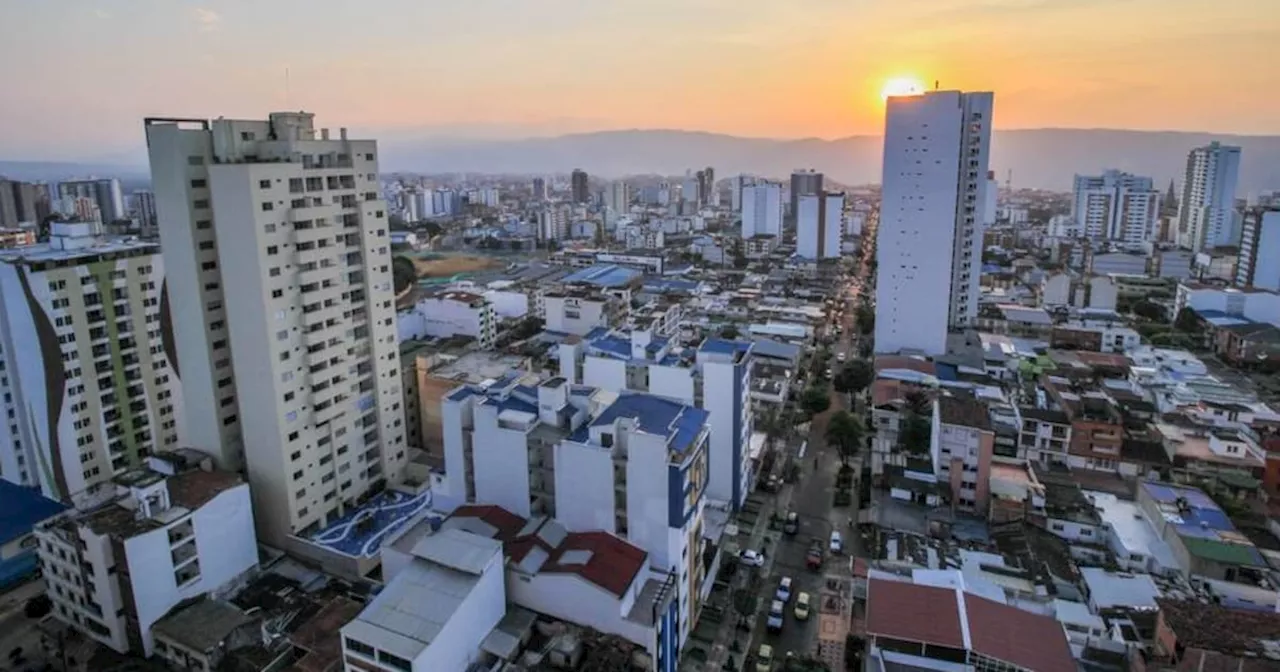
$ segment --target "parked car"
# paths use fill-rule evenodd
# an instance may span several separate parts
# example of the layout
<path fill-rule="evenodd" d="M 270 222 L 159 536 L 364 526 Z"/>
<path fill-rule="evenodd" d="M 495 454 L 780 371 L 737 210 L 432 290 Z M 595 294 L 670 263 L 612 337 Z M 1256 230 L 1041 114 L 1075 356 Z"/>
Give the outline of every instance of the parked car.
<path fill-rule="evenodd" d="M 843 553 L 843 539 L 841 533 L 838 531 L 832 531 L 829 543 L 829 551 L 833 554 L 839 555 Z"/>
<path fill-rule="evenodd" d="M 846 353 L 842 351 L 837 354 L 837 360 L 839 363 L 843 363 L 846 361 L 847 357 Z M 839 330 L 836 331 L 839 333 Z"/>
<path fill-rule="evenodd" d="M 785 520 L 783 528 L 784 533 L 788 535 L 794 535 L 798 533 L 799 527 L 799 520 L 798 513 L 793 511 L 788 513 Z"/>
<path fill-rule="evenodd" d="M 771 632 L 778 632 L 783 628 L 784 618 L 784 611 L 785 607 L 784 603 L 778 600 L 772 600 L 767 620 L 767 629 Z"/>
<path fill-rule="evenodd" d="M 773 662 L 773 648 L 767 644 L 761 644 L 756 657 L 756 672 L 772 672 Z"/>
<path fill-rule="evenodd" d="M 780 579 L 778 587 L 776 590 L 774 599 L 783 602 L 784 604 L 790 600 L 792 588 L 792 578 L 784 576 Z"/>
<path fill-rule="evenodd" d="M 810 613 L 810 602 L 811 598 L 809 593 L 805 592 L 799 592 L 793 613 L 796 619 L 801 621 L 808 620 Z"/>
<path fill-rule="evenodd" d="M 824 552 L 822 540 L 815 537 L 811 542 L 806 557 L 806 564 L 809 569 L 817 571 L 821 569 L 824 557 Z"/>
<path fill-rule="evenodd" d="M 764 556 L 757 551 L 750 549 L 746 549 L 740 552 L 739 557 L 741 563 L 749 566 L 758 567 L 762 567 L 764 563 Z"/>

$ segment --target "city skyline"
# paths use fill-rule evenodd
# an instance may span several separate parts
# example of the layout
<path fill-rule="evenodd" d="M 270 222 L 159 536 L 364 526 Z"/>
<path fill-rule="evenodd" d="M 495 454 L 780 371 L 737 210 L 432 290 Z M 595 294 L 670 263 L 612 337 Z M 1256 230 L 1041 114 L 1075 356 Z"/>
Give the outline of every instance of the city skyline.
<path fill-rule="evenodd" d="M 360 133 L 393 140 L 396 135 L 525 136 L 626 128 L 679 128 L 754 137 L 840 137 L 878 134 L 883 124 L 883 89 L 896 78 L 949 89 L 997 91 L 1001 102 L 996 128 L 1090 127 L 1256 134 L 1280 132 L 1273 115 L 1279 74 L 1238 66 L 1265 60 L 1280 31 L 1270 26 L 1267 0 L 1240 0 L 1207 6 L 1190 0 L 1054 3 L 1037 0 L 991 0 L 816 2 L 803 13 L 757 1 L 694 0 L 576 6 L 560 0 L 530 8 L 491 1 L 444 7 L 388 0 L 369 8 L 338 5 L 319 11 L 313 3 L 281 2 L 262 8 L 238 0 L 193 4 L 139 0 L 12 4 L 0 10 L 4 24 L 29 26 L 0 47 L 0 57 L 24 64 L 28 84 L 11 87 L 0 106 L 0 116 L 25 132 L 0 136 L 0 155 L 49 158 L 86 144 L 121 152 L 142 144 L 138 120 L 147 115 L 225 110 L 228 116 L 254 118 L 274 108 L 318 110 Z M 42 49 L 39 26 L 57 27 L 59 49 Z M 361 39 L 324 38 L 359 22 Z M 653 106 L 654 97 L 681 102 Z M 96 123 L 82 123 L 88 109 Z"/>

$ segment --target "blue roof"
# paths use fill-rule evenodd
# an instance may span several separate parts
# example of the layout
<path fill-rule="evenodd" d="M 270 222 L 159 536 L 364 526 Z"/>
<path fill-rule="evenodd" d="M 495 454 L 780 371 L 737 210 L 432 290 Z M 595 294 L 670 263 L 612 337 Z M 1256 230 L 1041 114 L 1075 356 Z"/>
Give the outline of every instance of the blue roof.
<path fill-rule="evenodd" d="M 624 360 L 632 360 L 632 343 L 629 336 L 614 332 L 610 332 L 602 328 L 595 328 L 586 337 L 587 347 L 594 351 L 593 354 L 601 354 Z M 670 343 L 670 338 L 659 336 L 653 336 L 649 344 L 645 346 L 646 357 L 651 359 Z"/>
<path fill-rule="evenodd" d="M 733 354 L 739 352 L 745 352 L 751 349 L 753 343 L 749 342 L 731 340 L 716 338 L 707 338 L 699 347 L 699 351 L 720 354 Z"/>
<path fill-rule="evenodd" d="M 562 282 L 572 284 L 588 284 L 600 287 L 620 287 L 628 284 L 643 276 L 642 272 L 638 270 L 614 265 L 596 265 L 583 269 L 563 278 Z"/>
<path fill-rule="evenodd" d="M 1180 535 L 1217 539 L 1219 532 L 1231 532 L 1236 530 L 1225 512 L 1206 494 L 1197 488 L 1185 487 L 1164 483 L 1142 482 L 1141 486 L 1151 498 L 1162 504 L 1174 505 L 1180 497 L 1187 502 L 1187 509 L 1175 512 L 1182 521 L 1173 523 Z"/>
<path fill-rule="evenodd" d="M 481 394 L 481 391 L 475 388 L 469 386 L 465 386 L 455 390 L 447 395 L 448 400 L 456 402 L 462 401 L 472 396 Z"/>
<path fill-rule="evenodd" d="M 650 291 L 664 291 L 692 293 L 698 288 L 699 283 L 694 281 L 663 279 L 647 279 L 644 283 L 643 288 Z"/>
<path fill-rule="evenodd" d="M 708 419 L 709 413 L 704 410 L 654 395 L 638 393 L 622 394 L 589 425 L 595 427 L 613 424 L 618 418 L 631 418 L 636 420 L 641 432 L 668 437 L 668 446 L 671 451 L 681 454 L 694 447 L 695 441 Z M 586 440 L 587 433 L 586 426 L 569 439 L 580 442 Z"/>
<path fill-rule="evenodd" d="M 754 341 L 752 349 L 753 355 L 758 355 L 763 357 L 790 360 L 795 360 L 799 358 L 801 351 L 801 346 L 781 342 L 770 339 L 759 339 Z"/>
<path fill-rule="evenodd" d="M 953 364 L 935 362 L 935 376 L 942 381 L 958 381 L 958 367 Z"/>
<path fill-rule="evenodd" d="M 36 489 L 18 485 L 4 480 L 0 480 L 0 510 L 4 514 L 0 516 L 0 544 L 4 544 L 30 533 L 36 523 L 63 512 L 67 506 L 55 500 L 45 497 Z"/>

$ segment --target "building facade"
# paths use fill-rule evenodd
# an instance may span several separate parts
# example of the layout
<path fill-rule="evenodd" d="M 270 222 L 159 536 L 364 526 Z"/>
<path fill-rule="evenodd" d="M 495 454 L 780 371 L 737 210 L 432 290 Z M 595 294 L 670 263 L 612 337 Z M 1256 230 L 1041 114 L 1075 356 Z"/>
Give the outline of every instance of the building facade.
<path fill-rule="evenodd" d="M 575 169 L 572 173 L 570 178 L 571 194 L 571 199 L 573 203 L 582 204 L 590 203 L 590 198 L 588 174 L 584 171 L 580 169 Z"/>
<path fill-rule="evenodd" d="M 797 169 L 792 172 L 790 179 L 790 207 L 789 214 L 793 217 L 797 217 L 799 212 L 799 202 L 801 197 L 809 195 L 820 195 L 824 189 L 824 175 L 811 169 Z"/>
<path fill-rule="evenodd" d="M 1157 230 L 1161 194 L 1154 188 L 1151 178 L 1138 176 L 1116 170 L 1107 170 L 1097 176 L 1075 175 L 1071 215 L 1084 237 L 1118 240 L 1134 244 L 1146 242 L 1154 238 Z"/>
<path fill-rule="evenodd" d="M 191 445 L 217 454 L 220 464 L 243 466 L 252 485 L 260 536 L 274 545 L 340 517 L 346 508 L 402 478 L 406 458 L 386 204 L 378 196 L 377 145 L 373 140 L 348 140 L 344 128 L 336 139 L 314 127 L 312 113 L 274 113 L 266 120 L 148 120 L 146 128 L 163 245 L 181 271 L 171 276 L 170 291 L 177 309 L 175 332 Z"/>
<path fill-rule="evenodd" d="M 491 349 L 496 339 L 497 315 L 492 304 L 484 296 L 462 291 L 450 291 L 438 296 L 426 298 L 418 302 L 413 308 L 398 315 L 397 320 L 400 341 L 466 336 L 474 339 L 482 349 Z"/>
<path fill-rule="evenodd" d="M 935 355 L 945 352 L 948 327 L 968 325 L 977 316 L 982 234 L 980 218 L 987 185 L 993 94 L 934 91 L 922 95 L 890 97 L 887 106 L 882 189 L 877 251 L 875 346 L 877 352 L 893 353 L 908 348 Z"/>
<path fill-rule="evenodd" d="M 87 198 L 95 202 L 101 215 L 101 221 L 107 223 L 126 218 L 127 212 L 123 195 L 119 181 L 114 178 L 63 181 L 58 184 L 59 197 L 63 199 Z"/>
<path fill-rule="evenodd" d="M 782 233 L 782 202 L 781 185 L 776 183 L 761 182 L 742 188 L 741 219 L 742 225 L 741 230 L 743 239 L 758 237 L 772 237 L 780 240 Z"/>
<path fill-rule="evenodd" d="M 1239 232 L 1235 219 L 1235 199 L 1241 154 L 1241 148 L 1213 142 L 1206 146 L 1193 149 L 1188 155 L 1178 214 L 1179 246 L 1195 251 L 1222 246 L 1234 246 L 1239 237 Z"/>
<path fill-rule="evenodd" d="M 1280 208 L 1253 208 L 1244 215 L 1239 251 L 1236 268 L 1235 285 L 1242 287 L 1265 289 L 1273 291 L 1280 291 Z"/>
<path fill-rule="evenodd" d="M 0 471 L 7 480 L 39 488 L 48 497 L 86 506 L 111 489 L 110 479 L 141 464 L 148 455 L 176 448 L 183 431 L 183 398 L 173 366 L 172 323 L 165 291 L 164 265 L 157 246 L 133 240 L 98 238 L 89 223 L 54 223 L 49 242 L 0 252 L 0 384 L 8 410 L 7 431 L 0 432 Z"/>

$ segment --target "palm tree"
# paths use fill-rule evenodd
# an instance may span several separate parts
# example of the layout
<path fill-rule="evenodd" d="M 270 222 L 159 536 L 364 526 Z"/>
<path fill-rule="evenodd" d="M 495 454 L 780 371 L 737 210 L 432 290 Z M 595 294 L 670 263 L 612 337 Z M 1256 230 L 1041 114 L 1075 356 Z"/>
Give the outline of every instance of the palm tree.
<path fill-rule="evenodd" d="M 841 410 L 832 415 L 825 433 L 827 443 L 838 447 L 842 465 L 847 465 L 850 459 L 857 454 L 862 443 L 863 427 L 851 413 Z"/>

